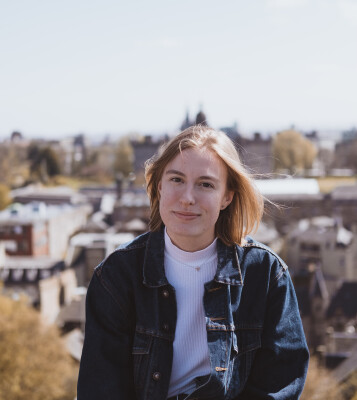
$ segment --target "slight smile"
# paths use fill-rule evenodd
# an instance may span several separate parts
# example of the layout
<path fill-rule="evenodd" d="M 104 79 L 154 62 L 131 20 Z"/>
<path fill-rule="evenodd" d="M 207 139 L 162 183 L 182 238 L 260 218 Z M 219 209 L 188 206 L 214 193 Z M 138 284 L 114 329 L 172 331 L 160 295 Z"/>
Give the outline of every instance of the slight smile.
<path fill-rule="evenodd" d="M 193 213 L 189 212 L 177 211 L 173 211 L 173 214 L 178 218 L 182 220 L 186 220 L 189 221 L 194 219 L 200 216 L 200 214 Z"/>

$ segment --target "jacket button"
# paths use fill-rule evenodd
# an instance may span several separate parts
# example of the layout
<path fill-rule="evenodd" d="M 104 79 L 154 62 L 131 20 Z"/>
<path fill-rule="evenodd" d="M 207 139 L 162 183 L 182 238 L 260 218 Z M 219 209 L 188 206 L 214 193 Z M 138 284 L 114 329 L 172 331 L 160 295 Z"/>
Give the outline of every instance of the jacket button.
<path fill-rule="evenodd" d="M 166 289 L 165 288 L 162 292 L 162 295 L 164 298 L 168 298 L 169 296 L 169 291 Z"/>
<path fill-rule="evenodd" d="M 165 322 L 162 326 L 162 329 L 166 332 L 170 331 L 169 330 L 169 325 L 166 323 Z"/>
<path fill-rule="evenodd" d="M 154 372 L 152 376 L 153 380 L 158 381 L 161 379 L 161 373 L 159 372 Z"/>

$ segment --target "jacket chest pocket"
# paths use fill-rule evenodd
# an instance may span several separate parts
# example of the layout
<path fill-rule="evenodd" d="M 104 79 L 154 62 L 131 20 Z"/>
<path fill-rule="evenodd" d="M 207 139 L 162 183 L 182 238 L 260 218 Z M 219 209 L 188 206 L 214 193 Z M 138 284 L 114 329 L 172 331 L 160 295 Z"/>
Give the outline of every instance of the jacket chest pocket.
<path fill-rule="evenodd" d="M 132 350 L 133 363 L 133 367 L 134 381 L 137 393 L 141 393 L 146 384 L 147 373 L 150 369 L 150 350 L 152 345 L 153 337 L 147 334 L 139 332 L 135 332 Z"/>

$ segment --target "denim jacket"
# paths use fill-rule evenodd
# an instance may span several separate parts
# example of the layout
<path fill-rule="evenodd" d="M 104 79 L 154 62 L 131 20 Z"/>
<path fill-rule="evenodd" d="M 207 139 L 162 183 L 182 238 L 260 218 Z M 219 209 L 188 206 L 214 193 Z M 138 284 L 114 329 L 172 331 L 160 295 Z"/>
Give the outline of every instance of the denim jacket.
<path fill-rule="evenodd" d="M 306 375 L 309 356 L 293 286 L 285 263 L 266 246 L 247 238 L 245 246 L 227 246 L 217 239 L 218 264 L 216 275 L 212 281 L 206 283 L 203 299 L 211 368 L 211 375 L 196 378 L 196 390 L 187 399 L 245 400 L 272 399 L 298 399 L 302 391 Z M 168 282 L 164 272 L 164 235 L 162 231 L 146 233 L 115 251 L 96 268 L 87 292 L 85 337 L 78 382 L 78 400 L 166 400 L 168 391 L 173 357 L 173 346 L 177 313 L 174 287 Z"/>

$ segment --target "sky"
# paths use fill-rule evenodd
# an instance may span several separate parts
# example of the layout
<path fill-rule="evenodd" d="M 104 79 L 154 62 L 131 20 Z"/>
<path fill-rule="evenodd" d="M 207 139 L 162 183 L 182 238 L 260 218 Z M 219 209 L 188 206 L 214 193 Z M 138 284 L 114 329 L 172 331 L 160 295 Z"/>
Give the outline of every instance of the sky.
<path fill-rule="evenodd" d="M 205 112 L 209 124 L 216 128 L 237 124 L 242 135 L 258 131 L 265 133 L 287 129 L 292 125 L 301 130 L 336 131 L 349 129 L 357 125 L 357 0 L 179 0 L 124 1 L 120 0 L 0 0 L 0 139 L 7 137 L 16 129 L 26 137 L 58 137 L 81 133 L 89 135 L 121 135 L 130 133 L 157 134 L 177 132 L 188 111 L 192 119 L 201 108 Z"/>

